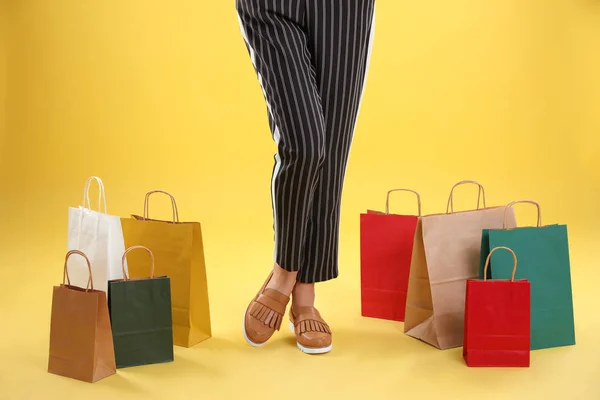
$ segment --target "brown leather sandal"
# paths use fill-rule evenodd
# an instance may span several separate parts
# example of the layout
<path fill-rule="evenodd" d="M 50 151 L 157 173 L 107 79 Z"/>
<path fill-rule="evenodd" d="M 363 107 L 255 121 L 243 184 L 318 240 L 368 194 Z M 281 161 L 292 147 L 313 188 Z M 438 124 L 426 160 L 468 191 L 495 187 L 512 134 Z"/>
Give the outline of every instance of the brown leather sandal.
<path fill-rule="evenodd" d="M 327 323 L 323 320 L 318 311 L 313 307 L 300 307 L 290 311 L 290 329 L 296 335 L 298 348 L 305 353 L 310 354 L 322 354 L 331 351 L 332 347 L 332 333 Z"/>
<path fill-rule="evenodd" d="M 267 289 L 266 287 L 272 277 L 271 273 L 256 296 L 249 305 L 245 312 L 244 317 L 243 331 L 246 342 L 255 347 L 259 347 L 265 344 L 269 340 L 276 330 L 280 330 L 281 325 L 290 297 L 283 294 L 273 289 Z"/>

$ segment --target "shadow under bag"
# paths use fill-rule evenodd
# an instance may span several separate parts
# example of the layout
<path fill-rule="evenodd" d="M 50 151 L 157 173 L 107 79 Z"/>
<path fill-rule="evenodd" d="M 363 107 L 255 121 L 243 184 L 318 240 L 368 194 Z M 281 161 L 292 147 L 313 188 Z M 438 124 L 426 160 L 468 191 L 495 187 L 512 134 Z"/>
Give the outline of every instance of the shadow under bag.
<path fill-rule="evenodd" d="M 116 362 L 117 368 L 159 363 L 170 362 L 174 360 L 171 302 L 170 280 L 167 276 L 154 277 L 155 266 L 153 253 L 147 248 L 142 246 L 134 246 L 127 249 L 122 257 L 122 263 L 124 267 L 127 254 L 133 250 L 140 249 L 148 251 L 150 262 L 150 278 L 130 279 L 124 271 L 124 280 L 109 281 L 109 309 L 111 320 Z"/>
<path fill-rule="evenodd" d="M 507 207 L 507 214 L 517 203 L 529 203 L 535 205 L 538 210 L 537 227 L 514 227 L 508 224 L 502 229 L 498 228 L 484 230 L 482 234 L 480 276 L 484 276 L 484 261 L 491 248 L 502 246 L 511 248 L 516 254 L 519 262 L 516 279 L 528 279 L 531 283 L 531 350 L 575 345 L 575 333 L 568 236 L 566 225 L 554 225 L 542 226 L 541 209 L 538 203 L 528 200 L 511 202 Z M 511 271 L 502 266 L 502 262 L 492 262 L 487 273 L 487 279 L 507 279 Z"/>
<path fill-rule="evenodd" d="M 48 372 L 67 377 L 87 382 L 95 382 L 116 373 L 116 369 L 110 321 L 105 291 L 94 290 L 92 270 L 89 259 L 84 253 L 74 250 L 66 254 L 62 284 L 53 288 L 49 351 Z M 74 254 L 82 256 L 85 260 L 89 274 L 86 289 L 71 285 L 67 265 L 69 258 Z"/>

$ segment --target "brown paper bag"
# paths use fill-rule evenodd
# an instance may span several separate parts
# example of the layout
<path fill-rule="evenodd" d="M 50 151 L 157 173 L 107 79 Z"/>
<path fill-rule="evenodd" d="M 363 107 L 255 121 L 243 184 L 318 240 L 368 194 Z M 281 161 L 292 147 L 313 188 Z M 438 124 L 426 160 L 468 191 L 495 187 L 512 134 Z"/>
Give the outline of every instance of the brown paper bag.
<path fill-rule="evenodd" d="M 50 336 L 48 372 L 88 382 L 95 382 L 116 373 L 116 369 L 112 334 L 106 298 L 104 291 L 94 290 L 92 279 L 91 265 L 84 253 L 74 250 L 67 253 L 65 260 L 63 279 L 63 284 L 54 287 L 53 293 Z M 67 269 L 67 261 L 72 254 L 82 255 L 86 260 L 89 272 L 89 279 L 85 289 L 69 285 L 70 281 Z"/>
<path fill-rule="evenodd" d="M 505 210 L 507 211 L 506 228 L 512 228 L 516 226 L 514 211 L 505 207 L 486 208 L 484 187 L 473 181 L 462 181 L 453 186 L 449 196 L 446 214 L 428 215 L 419 219 L 415 237 L 410 270 L 404 331 L 408 335 L 421 340 L 440 349 L 447 349 L 462 346 L 464 331 L 464 309 L 467 278 L 479 278 L 480 253 L 483 229 L 503 229 Z M 453 192 L 456 187 L 468 183 L 479 185 L 477 210 L 454 212 L 453 201 Z M 480 199 L 483 199 L 483 208 L 480 209 Z"/>
<path fill-rule="evenodd" d="M 155 272 L 158 276 L 166 275 L 170 278 L 171 284 L 173 335 L 173 341 L 176 346 L 190 347 L 211 337 L 211 327 L 207 281 L 201 227 L 198 222 L 179 222 L 179 215 L 174 197 L 165 191 L 156 190 L 146 193 L 143 216 L 132 215 L 132 219 L 121 219 L 126 249 L 137 244 L 151 249 L 156 261 Z M 154 193 L 163 193 L 171 198 L 173 217 L 172 221 L 164 221 L 149 219 L 149 196 Z M 147 277 L 147 261 L 138 254 L 133 253 L 128 256 L 128 266 L 131 279 Z"/>

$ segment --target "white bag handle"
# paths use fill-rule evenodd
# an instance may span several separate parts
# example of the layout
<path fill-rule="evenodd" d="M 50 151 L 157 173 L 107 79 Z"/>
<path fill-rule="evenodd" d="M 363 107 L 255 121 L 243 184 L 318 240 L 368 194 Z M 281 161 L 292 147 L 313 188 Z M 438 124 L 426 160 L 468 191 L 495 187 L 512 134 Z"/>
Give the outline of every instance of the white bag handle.
<path fill-rule="evenodd" d="M 82 204 L 84 208 L 91 209 L 91 204 L 89 196 L 89 191 L 92 181 L 95 180 L 98 184 L 99 188 L 98 199 L 98 211 L 101 212 L 101 205 L 103 199 L 104 210 L 104 214 L 107 214 L 106 198 L 104 186 L 102 181 L 99 177 L 95 176 L 90 176 L 87 180 L 84 187 L 83 204 Z"/>

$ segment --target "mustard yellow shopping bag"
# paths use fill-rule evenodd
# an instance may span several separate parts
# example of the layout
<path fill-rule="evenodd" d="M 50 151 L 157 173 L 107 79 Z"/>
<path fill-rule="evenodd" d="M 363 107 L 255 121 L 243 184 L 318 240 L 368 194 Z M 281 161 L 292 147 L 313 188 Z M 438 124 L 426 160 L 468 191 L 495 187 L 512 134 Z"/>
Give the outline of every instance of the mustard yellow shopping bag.
<path fill-rule="evenodd" d="M 167 275 L 171 281 L 173 336 L 173 343 L 178 346 L 191 347 L 211 337 L 211 329 L 208 291 L 201 225 L 197 222 L 180 222 L 177 206 L 174 197 L 168 193 L 160 190 L 152 190 L 145 195 L 143 216 L 132 215 L 130 219 L 121 219 L 126 249 L 134 245 L 148 247 L 155 256 L 155 274 L 158 276 Z M 149 219 L 149 196 L 154 193 L 163 193 L 171 198 L 173 217 L 171 221 Z M 128 257 L 128 266 L 131 279 L 147 277 L 147 261 L 142 254 L 130 253 Z"/>

